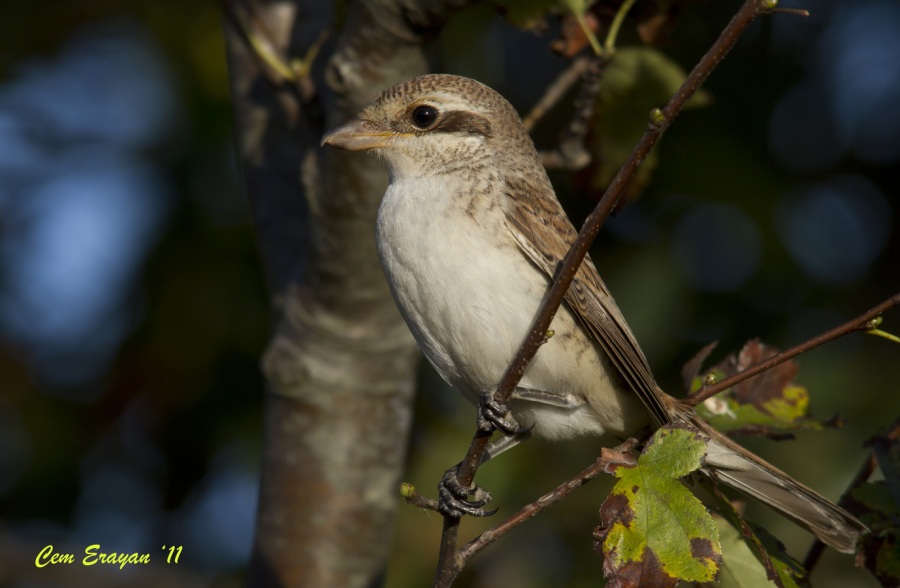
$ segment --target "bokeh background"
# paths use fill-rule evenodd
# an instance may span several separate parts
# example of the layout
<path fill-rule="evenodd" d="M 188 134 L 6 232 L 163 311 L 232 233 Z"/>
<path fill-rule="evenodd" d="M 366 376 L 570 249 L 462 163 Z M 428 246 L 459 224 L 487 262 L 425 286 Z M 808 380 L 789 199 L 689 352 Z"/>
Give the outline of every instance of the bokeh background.
<path fill-rule="evenodd" d="M 183 555 L 165 585 L 238 586 L 252 540 L 264 384 L 258 366 L 271 320 L 249 214 L 235 161 L 219 5 L 199 0 L 5 2 L 0 33 L 0 586 L 140 585 L 148 581 L 142 569 L 93 576 L 34 567 L 34 555 L 48 543 L 77 552 L 95 542 L 112 551 L 159 554 L 161 545 L 182 545 Z M 900 4 L 892 0 L 822 0 L 799 4 L 814 11 L 810 18 L 781 15 L 757 23 L 708 82 L 709 104 L 682 114 L 660 145 L 658 164 L 642 196 L 607 224 L 592 255 L 667 389 L 681 390 L 680 368 L 702 345 L 718 339 L 714 362 L 755 336 L 782 349 L 838 324 L 900 290 L 900 203 Z M 848 422 L 842 430 L 800 434 L 795 442 L 749 441 L 750 446 L 830 497 L 838 497 L 866 454 L 862 443 L 900 415 L 900 347 L 881 339 L 856 334 L 800 357 L 800 380 L 810 391 L 817 416 L 841 415 Z M 607 484 L 598 481 L 494 547 L 461 580 L 461 585 L 594 586 L 602 574 L 589 537 Z M 566 63 L 545 48 L 558 31 L 554 23 L 544 35 L 516 30 L 484 4 L 457 16 L 433 47 L 435 70 L 469 75 L 496 87 L 525 113 Z M 423 364 L 407 479 L 427 491 L 461 457 L 470 439 L 473 413 Z M 589 440 L 560 444 L 533 441 L 478 473 L 507 514 L 589 464 L 598 447 Z M 421 586 L 431 581 L 439 536 L 440 517 L 402 507 L 387 586 Z M 736 8 L 736 1 L 686 4 L 664 52 L 685 69 L 690 69 Z M 814 578 L 819 586 L 875 585 L 846 558 L 830 553 Z M 580 179 L 554 174 L 561 198 L 577 225 L 593 204 Z M 810 539 L 790 525 L 758 513 L 801 559 Z M 564 105 L 538 125 L 536 142 L 549 149 L 566 117 Z M 884 329 L 900 333 L 900 309 L 886 316 Z M 463 532 L 475 534 L 483 523 L 466 523 Z"/>

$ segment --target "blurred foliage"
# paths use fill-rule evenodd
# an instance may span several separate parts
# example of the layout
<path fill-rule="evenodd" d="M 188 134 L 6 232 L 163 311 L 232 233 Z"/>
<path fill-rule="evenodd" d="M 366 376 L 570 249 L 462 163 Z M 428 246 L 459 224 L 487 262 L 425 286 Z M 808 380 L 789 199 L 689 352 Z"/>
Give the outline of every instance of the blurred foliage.
<path fill-rule="evenodd" d="M 609 66 L 604 69 L 603 80 L 587 145 L 593 157 L 591 165 L 576 176 L 576 186 L 579 192 L 592 195 L 598 200 L 629 156 L 633 147 L 640 139 L 647 127 L 651 108 L 662 108 L 683 83 L 686 76 L 684 70 L 658 50 L 648 47 L 626 47 L 617 51 Z M 658 163 L 658 150 L 649 153 L 636 173 L 625 195 L 626 202 L 634 199 L 643 193 Z M 688 109 L 709 105 L 709 94 L 701 90 L 690 99 L 684 108 Z"/>
<path fill-rule="evenodd" d="M 784 551 L 783 546 L 761 529 L 753 529 L 753 538 L 760 542 L 760 548 L 755 550 L 746 537 L 724 518 L 714 517 L 717 523 L 724 555 L 722 568 L 717 581 L 723 588 L 748 588 L 775 585 L 767 579 L 766 569 L 760 562 L 759 549 L 765 550 L 772 568 L 785 588 L 793 588 L 810 585 L 803 566 Z M 756 535 L 762 536 L 762 540 L 757 539 Z"/>
<path fill-rule="evenodd" d="M 898 425 L 894 426 L 889 436 L 879 436 L 872 440 L 871 444 L 876 461 L 884 476 L 884 480 L 863 484 L 853 489 L 850 498 L 849 509 L 861 519 L 873 532 L 863 540 L 861 561 L 884 586 L 897 586 L 900 582 L 900 533 L 897 528 L 897 520 L 900 515 L 900 443 L 897 439 Z"/>
<path fill-rule="evenodd" d="M 201 558 L 202 543 L 229 536 L 235 527 L 218 527 L 252 514 L 252 497 L 215 494 L 218 489 L 243 487 L 228 481 L 236 470 L 252 481 L 258 461 L 263 383 L 257 366 L 269 328 L 269 313 L 250 221 L 232 155 L 227 73 L 217 4 L 200 0 L 7 2 L 1 22 L 0 80 L 15 84 L 24 67 L 52 60 L 70 40 L 96 24 L 135 22 L 162 51 L 179 103 L 171 134 L 141 155 L 165 176 L 174 195 L 162 234 L 134 278 L 126 281 L 129 333 L 110 364 L 80 390 L 61 389 L 34 367 L 25 348 L 4 339 L 0 361 L 0 472 L 0 529 L 31 544 L 90 540 L 117 528 L 143 551 L 158 543 L 185 543 L 184 565 L 215 575 L 240 573 L 242 547 Z M 820 55 L 837 18 L 862 4 L 837 0 L 816 2 L 810 19 L 779 15 L 756 24 L 706 84 L 711 105 L 682 114 L 657 148 L 658 164 L 641 198 L 609 221 L 592 255 L 667 389 L 679 390 L 681 365 L 713 339 L 726 354 L 756 335 L 782 349 L 842 322 L 898 290 L 900 248 L 897 194 L 900 188 L 895 160 L 875 161 L 837 145 L 838 156 L 813 168 L 799 169 L 773 156 L 773 114 L 799 82 L 832 73 Z M 791 444 L 752 439 L 747 446 L 828 496 L 837 497 L 867 453 L 861 443 L 893 420 L 900 411 L 896 391 L 900 376 L 896 345 L 856 334 L 802 356 L 797 364 L 815 412 L 840 415 L 848 422 L 843 430 L 800 432 Z M 599 479 L 492 547 L 460 577 L 459 586 L 597 586 L 603 562 L 592 551 L 592 522 L 613 481 Z M 458 15 L 435 45 L 435 69 L 476 77 L 500 90 L 524 113 L 567 63 L 547 49 L 561 28 L 552 15 L 544 32 L 519 32 L 486 3 Z M 465 452 L 475 414 L 424 365 L 407 477 L 424 493 Z M 560 445 L 534 440 L 483 468 L 477 481 L 492 491 L 502 517 L 581 470 L 597 454 L 597 439 L 583 439 Z M 732 15 L 736 2 L 682 2 L 656 29 L 667 34 L 642 35 L 628 18 L 618 44 L 624 48 L 652 36 L 667 61 L 687 72 Z M 421 586 L 433 573 L 441 520 L 436 515 L 400 506 L 388 587 Z M 796 248 L 797 241 L 852 254 L 857 243 L 840 232 L 860 221 L 861 233 L 885 233 L 872 254 L 834 280 L 808 270 Z M 863 178 L 885 204 L 866 217 L 862 196 L 819 223 L 804 190 L 837 186 L 836 177 Z M 829 552 L 811 578 L 818 586 L 875 585 L 848 557 Z M 595 202 L 571 177 L 552 178 L 577 227 Z M 774 515 L 759 512 L 756 517 L 797 556 L 809 545 L 810 537 Z M 564 103 L 542 120 L 535 137 L 539 147 L 552 145 L 568 114 Z M 493 521 L 466 521 L 461 532 L 470 538 Z M 885 315 L 885 330 L 900 331 L 900 311 Z M 779 120 L 799 121 L 817 100 Z M 11 194 L 0 194 L 0 215 L 7 212 Z M 838 231 L 823 243 L 813 239 L 831 227 Z M 2 239 L 16 233 L 4 218 Z"/>
<path fill-rule="evenodd" d="M 779 439 L 780 432 L 806 429 L 820 430 L 827 424 L 810 418 L 808 414 L 810 400 L 808 390 L 794 382 L 798 369 L 797 364 L 790 360 L 722 392 L 697 407 L 697 412 L 708 422 L 719 430 L 733 434 L 760 435 Z M 779 351 L 753 339 L 743 346 L 739 354 L 732 354 L 719 364 L 709 370 L 702 376 L 692 375 L 690 391 L 695 393 L 706 381 L 721 381 L 777 354 Z"/>
<path fill-rule="evenodd" d="M 48 372 L 36 369 L 28 357 L 33 351 L 5 345 L 0 358 L 0 419 L 4 446 L 15 440 L 18 459 L 0 460 L 0 528 L 26 542 L 20 572 L 33 573 L 36 550 L 50 543 L 77 553 L 96 541 L 111 550 L 149 552 L 158 561 L 158 545 L 183 544 L 186 567 L 207 575 L 240 572 L 249 544 L 250 526 L 215 529 L 203 509 L 215 510 L 216 489 L 232 493 L 219 499 L 237 501 L 243 516 L 236 513 L 231 522 L 252 521 L 253 495 L 243 496 L 243 483 L 224 484 L 230 471 L 255 483 L 258 469 L 263 383 L 258 366 L 269 327 L 269 311 L 252 230 L 233 155 L 230 108 L 221 15 L 215 3 L 200 1 L 142 1 L 125 3 L 95 0 L 86 2 L 11 3 L 5 6 L 0 32 L 4 37 L 0 76 L 6 85 L 15 84 L 25 68 L 41 67 L 75 41 L 89 47 L 100 26 L 145 32 L 152 47 L 162 55 L 178 100 L 171 131 L 142 154 L 143 162 L 159 171 L 172 195 L 162 234 L 136 275 L 122 284 L 133 327 L 109 366 L 90 379 L 60 388 Z M 227 544 L 211 539 L 232 531 L 239 533 L 237 559 Z M 200 553 L 196 536 L 222 553 Z M 25 191 L 3 193 L 6 213 L 11 198 L 24 197 Z M 5 584 L 16 570 L 0 572 L 0 584 Z M 108 88 L 88 88 L 102 97 Z M 29 123 L 39 129 L 40 119 Z"/>

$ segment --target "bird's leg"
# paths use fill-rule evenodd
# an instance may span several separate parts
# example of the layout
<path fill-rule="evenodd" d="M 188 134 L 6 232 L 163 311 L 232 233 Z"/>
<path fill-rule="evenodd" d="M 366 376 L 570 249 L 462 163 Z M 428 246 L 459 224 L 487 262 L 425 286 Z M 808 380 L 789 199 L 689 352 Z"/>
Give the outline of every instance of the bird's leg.
<path fill-rule="evenodd" d="M 490 389 L 482 392 L 478 408 L 477 419 L 477 425 L 480 430 L 489 433 L 496 430 L 508 435 L 513 435 L 523 430 L 521 426 L 510 413 L 508 405 L 497 402 L 494 398 L 495 389 Z"/>
<path fill-rule="evenodd" d="M 509 413 L 509 407 L 496 401 L 494 397 L 495 388 L 482 392 L 478 412 L 477 423 L 479 430 L 487 432 L 498 430 L 507 435 L 515 435 L 530 430 L 531 427 L 522 427 Z M 574 396 L 550 392 L 524 387 L 515 387 L 511 395 L 511 399 L 522 400 L 544 404 L 562 408 L 573 409 L 584 404 L 584 400 Z"/>
<path fill-rule="evenodd" d="M 468 487 L 461 484 L 458 479 L 458 471 L 461 464 L 457 464 L 445 472 L 438 487 L 439 501 L 439 509 L 442 513 L 459 519 L 465 514 L 477 517 L 483 517 L 492 515 L 497 512 L 497 509 L 486 510 L 482 508 L 492 499 L 490 492 L 476 485 Z"/>
<path fill-rule="evenodd" d="M 461 463 L 446 470 L 438 487 L 440 512 L 459 518 L 464 514 L 479 517 L 489 516 L 497 512 L 497 509 L 488 510 L 482 509 L 492 498 L 490 492 L 476 485 L 464 486 L 458 481 L 458 471 Z M 530 429 L 525 429 L 513 434 L 506 434 L 488 444 L 481 462 L 482 464 L 520 443 L 530 436 Z"/>

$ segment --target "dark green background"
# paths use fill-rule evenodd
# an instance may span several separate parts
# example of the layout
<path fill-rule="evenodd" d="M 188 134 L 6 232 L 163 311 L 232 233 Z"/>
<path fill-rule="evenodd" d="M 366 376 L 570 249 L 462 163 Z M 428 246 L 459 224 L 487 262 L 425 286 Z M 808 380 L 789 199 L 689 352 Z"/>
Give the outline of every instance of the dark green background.
<path fill-rule="evenodd" d="M 14 577 L 38 577 L 29 558 L 47 543 L 83 547 L 97 541 L 116 551 L 159 552 L 158 545 L 185 545 L 179 570 L 197 572 L 197 585 L 232 585 L 239 579 L 251 538 L 264 383 L 257 368 L 271 322 L 249 215 L 235 163 L 220 13 L 214 3 L 166 0 L 122 2 L 6 2 L 0 27 L 0 123 L 19 129 L 0 143 L 0 411 L 0 536 L 26 554 L 0 573 L 0 585 L 17 586 Z M 806 4 L 815 14 L 810 19 L 781 15 L 756 24 L 707 84 L 710 104 L 683 113 L 659 146 L 659 164 L 642 198 L 607 225 L 592 254 L 667 390 L 680 390 L 680 366 L 711 339 L 721 341 L 714 362 L 755 336 L 784 349 L 861 312 L 900 289 L 897 192 L 900 131 L 894 99 L 900 97 L 900 13 L 892 2 L 833 0 Z M 800 357 L 800 377 L 820 418 L 838 413 L 848 421 L 844 430 L 801 434 L 795 443 L 750 442 L 750 446 L 828 496 L 837 497 L 864 457 L 863 441 L 888 426 L 899 413 L 900 347 L 883 340 L 857 334 Z M 593 554 L 590 534 L 607 484 L 598 481 L 480 556 L 464 579 L 472 585 L 587 586 L 599 583 L 601 560 Z M 556 26 L 543 36 L 515 30 L 481 5 L 457 17 L 434 48 L 435 70 L 474 76 L 502 91 L 525 113 L 566 62 L 545 50 Z M 28 283 L 27 263 L 50 263 L 35 252 L 42 230 L 71 236 L 72 251 L 85 247 L 100 267 L 119 251 L 138 251 L 102 291 L 117 302 L 104 313 L 83 319 L 83 329 L 28 337 L 20 321 L 41 321 L 43 309 L 90 276 L 74 266 L 53 291 Z M 125 214 L 112 238 L 90 245 L 90 221 L 72 216 L 62 228 L 46 224 L 56 208 L 54 190 L 86 169 L 116 169 L 117 156 L 149 178 L 144 203 L 158 218 L 145 233 L 128 228 L 136 216 Z M 423 364 L 407 479 L 429 492 L 444 469 L 461 457 L 471 434 L 473 413 Z M 533 441 L 478 474 L 505 514 L 585 467 L 598 450 L 594 442 L 583 440 L 562 445 Z M 439 516 L 402 507 L 388 586 L 421 586 L 431 578 L 439 535 Z M 169 97 L 156 132 L 137 139 L 124 137 L 114 114 L 79 113 L 73 92 L 108 98 L 138 79 Z M 662 51 L 688 70 L 726 22 L 736 2 L 689 4 Z M 582 178 L 554 175 L 560 195 L 577 225 L 593 204 Z M 830 554 L 815 577 L 819 585 L 861 585 L 850 558 Z M 796 556 L 802 557 L 810 538 L 792 526 L 760 513 Z M 550 147 L 567 114 L 563 105 L 538 125 L 538 147 Z M 150 52 L 152 68 L 131 67 L 103 39 Z M 110 63 L 109 87 L 87 85 L 93 77 L 77 73 L 78 62 Z M 89 122 L 91 130 L 58 124 L 55 108 Z M 885 330 L 900 332 L 899 311 L 886 315 Z M 55 310 L 76 321 L 77 306 Z M 475 533 L 483 522 L 466 522 L 463 533 Z M 860 119 L 860 102 L 871 106 Z"/>

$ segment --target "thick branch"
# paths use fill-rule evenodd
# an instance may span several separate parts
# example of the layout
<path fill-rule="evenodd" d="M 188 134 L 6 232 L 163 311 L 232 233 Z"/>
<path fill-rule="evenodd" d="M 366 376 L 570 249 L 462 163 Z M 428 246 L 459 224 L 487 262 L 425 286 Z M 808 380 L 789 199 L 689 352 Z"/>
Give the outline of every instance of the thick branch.
<path fill-rule="evenodd" d="M 238 149 L 275 317 L 274 332 L 262 364 L 270 385 L 266 397 L 262 473 L 256 532 L 248 579 L 249 586 L 375 586 L 382 580 L 397 503 L 396 489 L 404 463 L 417 361 L 414 344 L 390 297 L 374 249 L 374 218 L 387 181 L 383 166 L 373 158 L 333 152 L 324 156 L 318 144 L 326 127 L 348 119 L 386 87 L 428 70 L 423 44 L 463 2 L 459 0 L 371 0 L 348 4 L 342 32 L 334 32 L 316 60 L 311 60 L 324 31 L 335 24 L 335 4 L 309 0 L 227 0 L 234 3 L 226 27 Z"/>

